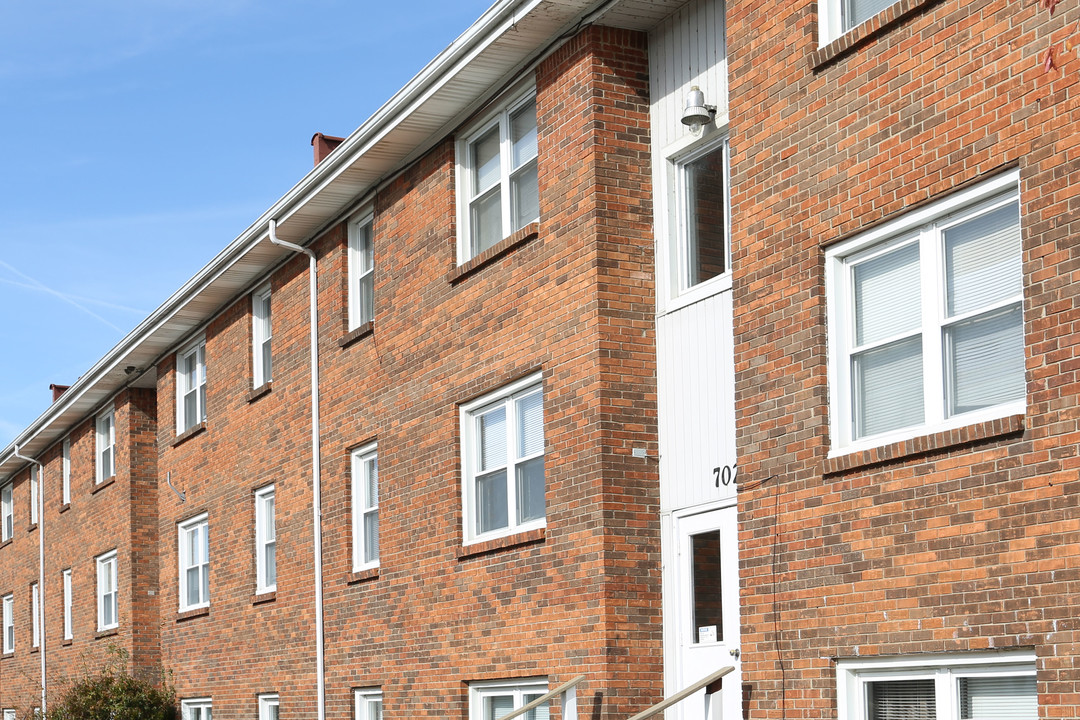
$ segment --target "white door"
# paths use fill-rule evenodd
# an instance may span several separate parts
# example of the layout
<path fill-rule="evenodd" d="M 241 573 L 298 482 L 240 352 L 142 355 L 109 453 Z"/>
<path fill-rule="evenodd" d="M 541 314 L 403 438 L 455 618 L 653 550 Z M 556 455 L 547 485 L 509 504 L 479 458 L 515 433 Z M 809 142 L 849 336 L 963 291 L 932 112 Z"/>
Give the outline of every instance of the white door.
<path fill-rule="evenodd" d="M 678 591 L 676 657 L 679 689 L 684 688 L 726 666 L 734 666 L 735 671 L 723 677 L 720 697 L 713 697 L 707 718 L 703 690 L 680 703 L 678 716 L 684 720 L 738 720 L 742 717 L 739 648 L 737 513 L 735 506 L 676 518 L 674 524 L 677 546 Z"/>

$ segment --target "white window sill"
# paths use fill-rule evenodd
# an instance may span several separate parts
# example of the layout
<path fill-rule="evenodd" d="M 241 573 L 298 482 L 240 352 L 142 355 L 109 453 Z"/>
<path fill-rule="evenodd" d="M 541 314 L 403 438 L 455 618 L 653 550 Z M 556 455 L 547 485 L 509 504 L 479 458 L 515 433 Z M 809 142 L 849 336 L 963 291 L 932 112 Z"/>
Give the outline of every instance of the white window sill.
<path fill-rule="evenodd" d="M 671 313 L 732 289 L 732 272 L 728 272 L 696 285 L 667 300 L 659 315 Z"/>

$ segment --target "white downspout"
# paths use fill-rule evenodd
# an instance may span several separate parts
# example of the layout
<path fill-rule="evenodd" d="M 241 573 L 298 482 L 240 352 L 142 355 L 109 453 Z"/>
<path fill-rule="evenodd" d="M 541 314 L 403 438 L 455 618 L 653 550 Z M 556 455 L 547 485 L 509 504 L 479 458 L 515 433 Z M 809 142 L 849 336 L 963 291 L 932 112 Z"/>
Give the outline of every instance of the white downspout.
<path fill-rule="evenodd" d="M 313 495 L 315 597 L 316 652 L 317 669 L 317 720 L 325 720 L 325 678 L 324 655 L 322 544 L 320 426 L 317 289 L 317 258 L 312 250 L 278 239 L 276 232 L 276 220 L 270 219 L 269 224 L 269 238 L 272 243 L 293 251 L 306 254 L 309 259 L 310 335 L 312 417 L 312 455 L 313 469 L 312 473 Z"/>
<path fill-rule="evenodd" d="M 14 457 L 35 464 L 38 469 L 37 511 L 39 547 L 38 612 L 39 644 L 41 681 L 41 716 L 45 717 L 47 712 L 46 697 L 46 642 L 44 560 L 45 556 L 44 545 L 44 467 L 42 463 L 35 459 L 21 455 L 17 443 L 14 447 Z"/>

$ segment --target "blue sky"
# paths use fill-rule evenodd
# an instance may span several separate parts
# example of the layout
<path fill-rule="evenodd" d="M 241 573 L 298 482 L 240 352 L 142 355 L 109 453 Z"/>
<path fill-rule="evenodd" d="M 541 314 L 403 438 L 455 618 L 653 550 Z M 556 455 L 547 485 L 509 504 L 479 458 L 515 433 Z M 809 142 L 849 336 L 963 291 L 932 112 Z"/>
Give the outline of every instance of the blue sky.
<path fill-rule="evenodd" d="M 293 3 L 251 0 L 5 0 L 0 6 L 0 342 L 0 448 L 8 444 L 50 405 L 49 383 L 70 384 L 232 240 L 311 168 L 313 133 L 347 136 L 489 7 L 491 0 L 414 0 L 407 4 L 326 0 Z"/>

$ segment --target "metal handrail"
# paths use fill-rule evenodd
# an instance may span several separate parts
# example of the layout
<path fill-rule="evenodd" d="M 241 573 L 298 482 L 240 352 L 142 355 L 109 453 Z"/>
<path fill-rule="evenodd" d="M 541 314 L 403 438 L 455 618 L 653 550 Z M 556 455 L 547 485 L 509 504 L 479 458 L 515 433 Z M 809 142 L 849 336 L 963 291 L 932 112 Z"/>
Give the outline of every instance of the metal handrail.
<path fill-rule="evenodd" d="M 555 689 L 523 706 L 507 715 L 503 716 L 500 720 L 512 720 L 521 716 L 533 709 L 547 702 L 553 698 L 573 688 L 585 679 L 586 675 L 579 675 Z"/>
<path fill-rule="evenodd" d="M 644 720 L 655 716 L 672 706 L 723 677 L 734 670 L 734 666 L 726 666 L 689 686 L 668 698 L 629 719 L 630 720 Z"/>

